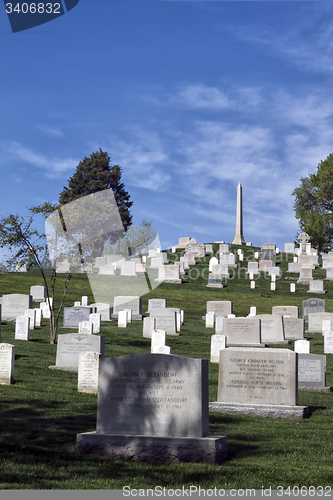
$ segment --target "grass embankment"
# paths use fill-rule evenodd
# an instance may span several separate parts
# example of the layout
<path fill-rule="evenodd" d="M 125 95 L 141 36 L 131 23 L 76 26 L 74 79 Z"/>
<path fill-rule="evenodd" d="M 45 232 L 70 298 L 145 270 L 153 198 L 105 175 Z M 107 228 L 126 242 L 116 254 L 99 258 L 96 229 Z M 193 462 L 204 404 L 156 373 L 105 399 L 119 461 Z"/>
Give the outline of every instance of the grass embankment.
<path fill-rule="evenodd" d="M 229 458 L 221 467 L 202 464 L 159 464 L 119 461 L 96 455 L 76 455 L 75 450 L 76 433 L 96 430 L 96 395 L 77 393 L 77 373 L 50 370 L 48 366 L 55 364 L 57 346 L 49 344 L 49 328 L 44 319 L 44 326 L 32 331 L 29 342 L 14 340 L 14 324 L 1 325 L 2 341 L 15 344 L 15 384 L 11 386 L 0 386 L 1 402 L 0 427 L 0 489 L 121 489 L 126 485 L 136 488 L 153 488 L 157 485 L 168 488 L 196 485 L 205 488 L 262 488 L 275 487 L 333 485 L 333 444 L 332 437 L 333 393 L 310 393 L 299 391 L 299 404 L 311 406 L 311 417 L 302 421 L 226 415 L 210 412 L 210 434 L 227 436 L 229 444 Z M 251 306 L 257 306 L 257 313 L 270 313 L 273 305 L 297 305 L 302 315 L 302 301 L 313 296 L 307 293 L 307 286 L 296 285 L 296 293 L 289 293 L 289 285 L 297 276 L 285 274 L 287 268 L 286 255 L 281 253 L 280 262 L 283 277 L 277 281 L 277 291 L 270 292 L 270 282 L 261 274 L 255 290 L 250 290 L 249 279 L 244 276 L 248 258 L 253 254 L 254 248 L 243 247 L 245 257 L 235 275 L 222 289 L 206 288 L 208 256 L 185 278 L 182 285 L 163 284 L 144 297 L 142 311 L 147 311 L 148 298 L 167 298 L 167 306 L 183 308 L 185 312 L 185 320 L 180 336 L 166 338 L 173 354 L 209 359 L 211 329 L 206 329 L 202 317 L 205 313 L 207 300 L 232 300 L 235 316 L 248 315 Z M 150 352 L 150 340 L 142 337 L 142 322 L 134 322 L 125 329 L 118 329 L 115 321 L 102 323 L 102 333 L 105 337 L 105 356 L 109 357 L 135 353 Z M 28 273 L 0 275 L 0 293 L 28 293 L 32 284 L 43 284 L 38 271 Z M 70 306 L 83 295 L 88 295 L 90 303 L 94 301 L 86 275 L 76 275 L 70 284 L 65 305 Z M 210 363 L 210 402 L 217 399 L 218 366 Z M 323 337 L 320 333 L 305 335 L 311 342 L 311 353 L 323 354 Z M 333 311 L 333 283 L 325 282 L 326 295 L 317 296 L 326 300 L 326 311 Z M 333 355 L 327 355 L 327 385 L 333 385 Z M 318 279 L 324 279 L 325 271 L 316 268 L 312 275 Z M 60 303 L 62 292 L 59 279 L 55 302 Z M 59 333 L 67 333 L 74 330 L 59 328 Z M 236 254 L 238 247 L 231 247 Z"/>

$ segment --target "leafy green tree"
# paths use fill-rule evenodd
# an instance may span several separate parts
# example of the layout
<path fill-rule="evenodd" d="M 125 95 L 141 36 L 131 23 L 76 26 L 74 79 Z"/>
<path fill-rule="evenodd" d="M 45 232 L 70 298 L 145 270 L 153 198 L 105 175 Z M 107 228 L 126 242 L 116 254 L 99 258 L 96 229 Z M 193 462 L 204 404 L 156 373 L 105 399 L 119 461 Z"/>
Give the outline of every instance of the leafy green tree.
<path fill-rule="evenodd" d="M 46 292 L 46 301 L 48 302 L 50 310 L 50 343 L 55 345 L 60 314 L 63 306 L 68 286 L 73 272 L 68 272 L 65 279 L 63 294 L 61 302 L 57 311 L 55 308 L 55 302 L 54 298 L 57 273 L 55 266 L 52 269 L 50 278 L 48 279 L 45 272 L 45 267 L 49 267 L 48 250 L 45 235 L 38 232 L 33 226 L 33 215 L 36 213 L 41 213 L 41 208 L 37 207 L 29 209 L 32 215 L 26 218 L 19 215 L 10 215 L 0 218 L 0 247 L 9 250 L 10 256 L 7 262 L 7 270 L 13 270 L 18 265 L 27 264 L 27 268 L 38 267 L 41 272 Z"/>
<path fill-rule="evenodd" d="M 313 247 L 317 248 L 319 252 L 326 252 L 332 249 L 333 245 L 333 154 L 330 154 L 325 161 L 321 161 L 318 165 L 317 172 L 301 179 L 301 185 L 292 192 L 295 197 L 294 207 L 296 218 L 298 219 L 300 228 L 310 236 L 311 243 Z"/>

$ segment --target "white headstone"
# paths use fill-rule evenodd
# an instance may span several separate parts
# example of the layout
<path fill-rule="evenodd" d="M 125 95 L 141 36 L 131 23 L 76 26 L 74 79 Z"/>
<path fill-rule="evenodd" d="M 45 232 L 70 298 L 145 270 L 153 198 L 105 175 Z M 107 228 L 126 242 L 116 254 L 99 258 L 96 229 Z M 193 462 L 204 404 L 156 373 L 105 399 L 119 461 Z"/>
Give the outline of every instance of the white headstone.
<path fill-rule="evenodd" d="M 89 316 L 89 321 L 92 323 L 93 327 L 93 334 L 95 334 L 100 333 L 101 327 L 101 314 L 95 313 L 91 313 Z"/>
<path fill-rule="evenodd" d="M 93 324 L 89 321 L 83 321 L 79 322 L 79 332 L 77 333 L 84 334 L 93 334 Z"/>
<path fill-rule="evenodd" d="M 226 338 L 224 335 L 216 334 L 211 336 L 211 352 L 210 361 L 214 363 L 219 363 L 220 355 L 220 350 L 226 348 Z"/>
<path fill-rule="evenodd" d="M 18 316 L 16 319 L 15 332 L 15 340 L 24 340 L 28 341 L 29 339 L 30 323 L 30 317 L 26 315 L 22 316 Z"/>
<path fill-rule="evenodd" d="M 30 319 L 30 330 L 33 330 L 35 327 L 35 317 L 36 313 L 34 309 L 27 309 L 26 311 L 25 309 L 24 315 L 29 317 Z"/>
<path fill-rule="evenodd" d="M 35 314 L 35 327 L 41 327 L 42 325 L 42 310 L 39 308 L 34 308 Z"/>
<path fill-rule="evenodd" d="M 211 311 L 207 313 L 206 316 L 205 324 L 206 328 L 214 328 L 215 318 L 215 313 L 212 311 Z"/>
<path fill-rule="evenodd" d="M 151 338 L 152 333 L 156 328 L 156 318 L 154 317 L 144 317 L 143 320 L 143 337 L 150 338 Z"/>
<path fill-rule="evenodd" d="M 118 327 L 125 328 L 127 327 L 127 320 L 128 316 L 126 311 L 119 311 L 118 314 Z"/>
<path fill-rule="evenodd" d="M 81 301 L 81 305 L 84 306 L 88 306 L 88 296 L 82 296 Z"/>
<path fill-rule="evenodd" d="M 7 343 L 0 343 L 0 385 L 8 385 L 13 384 L 14 380 L 14 368 L 15 350 L 15 346 Z"/>
<path fill-rule="evenodd" d="M 78 376 L 78 391 L 88 393 L 98 393 L 98 382 L 99 368 L 100 354 L 96 352 L 88 351 L 79 353 Z"/>
<path fill-rule="evenodd" d="M 324 353 L 333 353 L 333 331 L 328 331 L 330 332 L 325 332 L 324 337 Z M 1 343 L 0 345 L 1 347 Z"/>
<path fill-rule="evenodd" d="M 296 291 L 295 287 L 295 283 L 291 283 L 290 286 L 290 292 L 293 293 Z"/>
<path fill-rule="evenodd" d="M 215 319 L 215 334 L 222 334 L 223 332 L 223 325 L 224 317 L 222 316 L 216 316 Z"/>
<path fill-rule="evenodd" d="M 294 346 L 294 351 L 298 353 L 305 353 L 309 354 L 310 352 L 310 343 L 308 340 L 304 339 L 299 339 L 301 340 L 296 340 Z"/>

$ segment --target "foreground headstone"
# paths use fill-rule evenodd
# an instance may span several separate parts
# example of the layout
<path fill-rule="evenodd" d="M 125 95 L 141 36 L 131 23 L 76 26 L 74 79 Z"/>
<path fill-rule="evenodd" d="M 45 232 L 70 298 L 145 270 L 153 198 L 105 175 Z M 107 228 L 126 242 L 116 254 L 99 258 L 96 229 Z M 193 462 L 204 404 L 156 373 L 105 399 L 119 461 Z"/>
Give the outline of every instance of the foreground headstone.
<path fill-rule="evenodd" d="M 100 365 L 96 431 L 77 435 L 76 450 L 80 453 L 90 452 L 107 455 L 113 458 L 165 462 L 208 462 L 214 464 L 220 463 L 226 459 L 227 445 L 226 437 L 208 435 L 208 360 L 195 359 L 163 354 L 137 354 L 101 360 Z"/>
<path fill-rule="evenodd" d="M 250 415 L 275 418 L 304 418 L 309 416 L 309 408 L 304 406 L 297 406 L 297 354 L 289 349 L 269 348 L 262 349 L 254 348 L 241 348 L 231 347 L 220 351 L 219 377 L 218 388 L 218 401 L 209 405 L 211 410 L 225 413 Z"/>
<path fill-rule="evenodd" d="M 14 368 L 15 350 L 15 346 L 7 343 L 0 343 L 0 385 L 9 385 L 13 384 L 14 380 Z"/>
<path fill-rule="evenodd" d="M 76 333 L 77 334 L 59 334 L 58 337 L 57 344 L 56 365 L 48 367 L 50 368 L 61 369 L 71 371 L 78 371 L 79 357 L 80 352 L 92 351 L 101 354 L 101 357 L 104 357 L 104 348 L 105 340 L 104 336 L 90 335 L 89 334 L 85 335 Z"/>
<path fill-rule="evenodd" d="M 298 389 L 314 392 L 330 392 L 332 387 L 326 387 L 326 355 L 321 355 L 298 353 Z"/>
<path fill-rule="evenodd" d="M 28 341 L 29 339 L 30 325 L 30 318 L 26 315 L 22 316 L 18 316 L 16 319 L 15 332 L 15 340 L 24 340 Z"/>
<path fill-rule="evenodd" d="M 78 392 L 93 393 L 97 393 L 98 391 L 99 362 L 100 358 L 100 354 L 96 352 L 88 351 L 84 352 L 80 352 L 79 356 L 78 375 Z"/>

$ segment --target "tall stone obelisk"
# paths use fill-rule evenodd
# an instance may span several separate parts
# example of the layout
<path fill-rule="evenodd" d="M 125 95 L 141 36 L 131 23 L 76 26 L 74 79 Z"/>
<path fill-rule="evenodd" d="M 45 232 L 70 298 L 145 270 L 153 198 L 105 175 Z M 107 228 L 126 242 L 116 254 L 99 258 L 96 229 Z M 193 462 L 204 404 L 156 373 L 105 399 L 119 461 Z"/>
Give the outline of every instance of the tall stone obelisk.
<path fill-rule="evenodd" d="M 235 237 L 232 243 L 232 244 L 239 245 L 244 245 L 246 244 L 244 239 L 243 232 L 243 223 L 242 202 L 242 187 L 240 183 L 239 182 L 237 189 L 237 198 L 236 219 L 236 232 Z"/>

